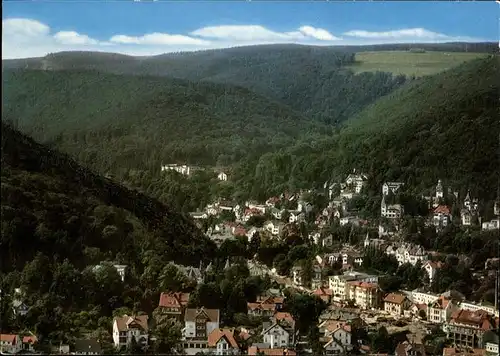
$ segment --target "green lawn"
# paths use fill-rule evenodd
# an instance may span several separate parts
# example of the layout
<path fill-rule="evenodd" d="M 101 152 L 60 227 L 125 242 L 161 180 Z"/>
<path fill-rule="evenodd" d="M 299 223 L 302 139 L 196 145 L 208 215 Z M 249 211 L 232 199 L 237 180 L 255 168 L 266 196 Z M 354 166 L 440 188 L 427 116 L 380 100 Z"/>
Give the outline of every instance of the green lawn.
<path fill-rule="evenodd" d="M 430 51 L 423 53 L 414 53 L 406 51 L 380 51 L 376 52 L 361 52 L 356 54 L 356 63 L 348 67 L 357 73 L 378 71 L 391 72 L 395 74 L 403 74 L 409 76 L 414 75 L 418 77 L 437 73 L 473 59 L 487 56 L 487 54 L 481 53 L 449 52 L 434 52 Z"/>

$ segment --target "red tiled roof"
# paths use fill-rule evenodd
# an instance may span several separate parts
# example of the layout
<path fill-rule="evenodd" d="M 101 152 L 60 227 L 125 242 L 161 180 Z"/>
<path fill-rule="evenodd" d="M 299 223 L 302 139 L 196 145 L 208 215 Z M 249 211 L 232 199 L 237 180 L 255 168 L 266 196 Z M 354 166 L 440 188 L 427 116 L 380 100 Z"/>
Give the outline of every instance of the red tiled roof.
<path fill-rule="evenodd" d="M 247 234 L 247 230 L 245 228 L 241 227 L 236 227 L 233 233 L 233 235 L 238 236 L 245 236 Z"/>
<path fill-rule="evenodd" d="M 437 214 L 442 213 L 440 214 L 450 215 L 451 213 L 451 211 L 449 207 L 445 205 L 439 205 L 434 209 L 434 213 Z"/>
<path fill-rule="evenodd" d="M 145 331 L 148 331 L 148 316 L 146 315 L 129 316 L 125 314 L 121 317 L 115 317 L 114 320 L 116 321 L 117 325 L 119 331 L 126 331 L 130 329 L 128 328 L 134 327 L 138 327 Z"/>
<path fill-rule="evenodd" d="M 446 299 L 444 296 L 440 296 L 437 300 L 432 303 L 432 307 L 434 308 L 445 309 L 448 305 L 450 301 L 451 300 Z"/>
<path fill-rule="evenodd" d="M 317 288 L 313 293 L 314 295 L 319 296 L 331 296 L 333 295 L 333 291 L 331 289 L 325 288 L 319 287 L 321 288 Z"/>
<path fill-rule="evenodd" d="M 277 321 L 285 321 L 289 323 L 293 326 L 295 325 L 295 321 L 291 314 L 287 312 L 276 312 L 273 316 L 273 318 Z"/>
<path fill-rule="evenodd" d="M 471 311 L 462 309 L 452 314 L 451 322 L 473 326 L 480 328 L 485 331 L 493 329 L 496 326 L 491 323 L 489 316 L 487 312 L 483 310 Z"/>
<path fill-rule="evenodd" d="M 390 293 L 384 298 L 384 302 L 392 303 L 397 304 L 402 304 L 404 301 L 406 297 L 405 295 L 397 293 Z"/>
<path fill-rule="evenodd" d="M 160 307 L 177 308 L 183 307 L 187 305 L 189 301 L 189 298 L 190 294 L 188 293 L 183 293 L 177 292 L 175 293 L 161 293 L 160 298 L 159 305 Z"/>
<path fill-rule="evenodd" d="M 356 281 L 348 281 L 347 284 L 358 287 L 366 289 L 374 289 L 378 288 L 378 285 L 375 283 L 364 282 Z"/>
<path fill-rule="evenodd" d="M 232 348 L 239 348 L 238 344 L 235 339 L 234 336 L 234 330 L 225 328 L 223 329 L 214 329 L 208 336 L 208 346 L 211 347 L 215 347 L 217 343 L 221 338 L 225 338 Z"/>
<path fill-rule="evenodd" d="M 267 356 L 281 356 L 285 355 L 290 356 L 295 356 L 296 352 L 292 350 L 281 348 L 276 348 L 272 349 L 268 348 L 264 349 L 265 348 L 259 348 L 256 346 L 252 346 L 248 348 L 248 355 L 254 356 L 258 354 L 258 353 L 262 353 Z"/>
<path fill-rule="evenodd" d="M 28 336 L 24 336 L 22 342 L 24 343 L 28 343 L 33 344 L 37 342 L 38 341 L 36 336 L 32 335 Z"/>
<path fill-rule="evenodd" d="M 13 334 L 0 334 L 0 341 L 5 342 L 12 343 L 10 344 L 15 344 L 17 337 L 17 335 Z"/>

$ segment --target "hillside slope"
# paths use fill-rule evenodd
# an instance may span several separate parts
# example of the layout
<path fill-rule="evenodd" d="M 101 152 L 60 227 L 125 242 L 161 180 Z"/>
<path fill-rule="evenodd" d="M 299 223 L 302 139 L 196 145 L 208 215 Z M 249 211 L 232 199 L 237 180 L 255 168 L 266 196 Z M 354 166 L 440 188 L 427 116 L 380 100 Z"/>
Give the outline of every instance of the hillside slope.
<path fill-rule="evenodd" d="M 497 193 L 500 173 L 500 164 L 498 155 L 500 126 L 498 103 L 500 65 L 498 56 L 472 61 L 442 73 L 420 79 L 379 100 L 348 121 L 334 137 L 315 141 L 304 139 L 284 151 L 267 154 L 241 172 L 241 177 L 251 177 L 253 186 L 267 188 L 267 194 L 290 187 L 308 187 L 313 182 L 321 189 L 325 181 L 341 179 L 354 168 L 370 173 L 370 194 L 380 195 L 380 185 L 385 181 L 405 181 L 412 190 L 420 193 L 429 189 L 440 179 L 453 189 L 463 190 L 469 188 L 485 199 L 493 199 Z"/>
<path fill-rule="evenodd" d="M 43 142 L 53 142 L 60 148 L 102 172 L 115 172 L 120 169 L 159 169 L 161 163 L 188 162 L 198 164 L 228 164 L 243 159 L 251 150 L 255 155 L 285 146 L 307 132 L 328 132 L 327 128 L 308 119 L 281 104 L 267 99 L 243 88 L 205 83 L 195 83 L 177 79 L 131 76 L 122 76 L 97 72 L 65 71 L 50 72 L 17 70 L 4 72 L 3 119 L 15 121 L 18 128 Z"/>
<path fill-rule="evenodd" d="M 141 273 L 143 253 L 152 249 L 166 261 L 171 260 L 199 265 L 199 255 L 210 259 L 214 252 L 214 244 L 195 227 L 192 221 L 156 200 L 134 191 L 127 189 L 80 166 L 70 158 L 35 142 L 2 122 L 2 142 L 1 161 L 2 165 L 1 216 L 2 221 L 1 252 L 1 271 L 5 272 L 15 268 L 20 270 L 40 252 L 59 260 L 66 258 L 81 269 L 91 262 L 85 254 L 86 248 L 98 249 L 101 258 L 113 259 L 131 266 L 137 273 Z"/>
<path fill-rule="evenodd" d="M 416 185 L 422 184 L 431 184 L 440 178 L 461 187 L 471 187 L 483 193 L 496 194 L 500 176 L 499 147 L 500 122 L 499 118 L 498 95 L 500 88 L 500 64 L 498 55 L 472 61 L 440 74 L 423 79 L 397 91 L 380 100 L 349 121 L 341 132 L 339 146 L 343 157 L 349 165 L 358 165 L 366 169 L 370 168 L 387 179 L 404 179 Z"/>
<path fill-rule="evenodd" d="M 354 62 L 354 51 L 345 49 L 339 50 L 334 47 L 323 47 L 288 45 L 264 45 L 163 55 L 150 57 L 132 57 L 108 53 L 66 52 L 52 54 L 43 58 L 11 61 L 4 61 L 4 68 L 59 70 L 95 70 L 122 75 L 135 75 L 166 76 L 195 81 L 205 81 L 243 87 L 287 105 L 305 115 L 326 123 L 337 123 L 343 121 L 376 99 L 390 92 L 405 81 L 403 76 L 394 77 L 389 73 L 363 73 L 357 76 L 342 67 Z"/>

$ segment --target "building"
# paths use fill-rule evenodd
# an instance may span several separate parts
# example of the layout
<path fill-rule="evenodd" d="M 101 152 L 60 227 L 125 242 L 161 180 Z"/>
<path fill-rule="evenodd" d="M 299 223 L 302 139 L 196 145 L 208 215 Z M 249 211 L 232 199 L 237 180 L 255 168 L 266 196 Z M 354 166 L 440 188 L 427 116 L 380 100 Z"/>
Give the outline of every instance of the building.
<path fill-rule="evenodd" d="M 116 348 L 128 347 L 132 342 L 133 337 L 139 346 L 146 347 L 148 340 L 148 334 L 149 328 L 147 315 L 128 316 L 126 314 L 120 317 L 115 317 L 113 321 L 113 340 Z"/>
<path fill-rule="evenodd" d="M 461 209 L 460 216 L 461 214 L 461 224 L 464 226 L 470 226 L 472 223 L 472 215 L 471 210 L 463 208 L 465 209 Z"/>
<path fill-rule="evenodd" d="M 125 265 L 113 264 L 114 269 L 115 268 L 119 275 L 121 280 L 124 281 L 127 267 L 127 265 Z M 93 267 L 94 272 L 98 271 L 104 264 L 109 263 L 103 261 L 98 265 Z"/>
<path fill-rule="evenodd" d="M 270 232 L 272 235 L 277 236 L 281 235 L 282 232 L 285 225 L 284 223 L 279 222 L 275 222 L 269 221 L 264 225 L 264 229 Z"/>
<path fill-rule="evenodd" d="M 401 186 L 404 186 L 404 183 L 400 182 L 385 182 L 382 186 L 382 195 L 387 196 L 391 191 L 393 195 L 394 194 L 398 191 Z"/>
<path fill-rule="evenodd" d="M 208 347 L 211 354 L 220 355 L 236 355 L 240 354 L 240 349 L 238 344 L 234 336 L 234 329 L 230 329 L 226 328 L 222 329 L 217 328 L 212 331 L 208 336 Z"/>
<path fill-rule="evenodd" d="M 271 349 L 286 348 L 292 346 L 294 340 L 293 336 L 293 331 L 279 323 L 264 323 L 263 330 L 261 334 L 263 338 L 263 342 L 269 345 Z"/>
<path fill-rule="evenodd" d="M 352 334 L 350 325 L 341 325 L 328 335 L 329 340 L 324 346 L 326 356 L 327 355 L 332 355 L 345 354 L 352 350 Z"/>
<path fill-rule="evenodd" d="M 379 304 L 379 298 L 378 285 L 374 283 L 370 283 L 357 281 L 351 281 L 346 283 L 347 299 L 354 301 L 356 306 L 362 309 L 368 309 L 377 308 Z"/>
<path fill-rule="evenodd" d="M 214 330 L 219 328 L 219 309 L 207 309 L 203 308 L 198 309 L 190 308 L 186 309 L 184 318 L 185 326 L 183 333 L 184 338 L 189 339 L 194 339 L 207 340 L 208 335 Z"/>
<path fill-rule="evenodd" d="M 394 354 L 396 356 L 426 356 L 426 353 L 424 345 L 419 343 L 413 343 L 406 341 L 399 343 L 396 348 Z"/>
<path fill-rule="evenodd" d="M 483 337 L 485 332 L 497 328 L 498 320 L 494 320 L 492 316 L 483 310 L 472 311 L 460 309 L 452 315 L 451 320 L 445 324 L 443 330 L 447 333 L 447 337 L 455 347 L 468 348 L 484 348 Z"/>
<path fill-rule="evenodd" d="M 482 229 L 485 230 L 496 230 L 500 229 L 500 220 L 498 219 L 494 219 L 488 222 L 483 222 L 482 225 Z"/>
<path fill-rule="evenodd" d="M 223 172 L 219 172 L 217 176 L 217 178 L 221 181 L 226 181 L 228 180 L 228 176 L 227 174 Z"/>
<path fill-rule="evenodd" d="M 386 248 L 386 254 L 395 256 L 400 266 L 401 264 L 409 263 L 414 266 L 420 261 L 423 265 L 428 260 L 428 256 L 425 250 L 420 246 L 408 243 L 403 243 L 398 247 L 391 245 Z"/>
<path fill-rule="evenodd" d="M 444 191 L 441 179 L 439 179 L 435 189 L 435 199 L 438 200 L 443 198 L 444 196 Z"/>
<path fill-rule="evenodd" d="M 356 193 L 359 194 L 364 186 L 366 185 L 367 179 L 367 175 L 363 173 L 357 175 L 355 170 L 353 170 L 353 173 L 349 174 L 347 178 L 346 179 L 345 184 Z"/>
<path fill-rule="evenodd" d="M 160 297 L 159 306 L 164 314 L 170 317 L 179 321 L 183 320 L 184 311 L 189 301 L 190 293 L 185 293 L 178 292 L 176 293 L 161 293 Z"/>
<path fill-rule="evenodd" d="M 432 261 L 428 261 L 424 263 L 422 267 L 426 272 L 428 276 L 430 284 L 433 280 L 437 272 L 437 270 L 441 269 L 443 266 L 444 265 L 440 262 L 438 261 L 436 262 Z"/>
<path fill-rule="evenodd" d="M 390 219 L 398 219 L 402 217 L 404 213 L 404 209 L 402 205 L 400 204 L 387 204 L 385 200 L 385 194 L 382 198 L 381 205 L 381 216 Z"/>
<path fill-rule="evenodd" d="M 451 299 L 447 299 L 442 296 L 441 295 L 438 299 L 433 302 L 428 304 L 427 313 L 427 320 L 432 323 L 441 324 L 449 321 L 453 313 L 458 309 Z"/>
<path fill-rule="evenodd" d="M 332 298 L 333 292 L 331 289 L 320 287 L 321 288 L 317 288 L 313 293 L 313 294 L 321 299 L 326 303 L 329 304 Z"/>
<path fill-rule="evenodd" d="M 448 226 L 452 219 L 451 210 L 448 206 L 444 205 L 439 205 L 434 209 L 433 214 L 433 218 L 432 222 L 434 226 L 438 229 L 444 228 L 444 227 Z"/>
<path fill-rule="evenodd" d="M 389 293 L 384 299 L 384 308 L 385 312 L 395 316 L 399 316 L 404 314 L 404 312 L 411 304 L 407 297 L 403 294 L 399 293 Z"/>
<path fill-rule="evenodd" d="M 263 343 L 261 344 L 254 344 L 248 348 L 248 355 L 251 356 L 256 356 L 260 355 L 269 356 L 296 356 L 296 352 L 287 348 L 275 349 L 270 348 L 268 344 Z"/>
<path fill-rule="evenodd" d="M 332 292 L 332 299 L 335 301 L 345 301 L 350 299 L 350 295 L 351 287 L 348 288 L 348 282 L 355 282 L 374 283 L 378 283 L 378 277 L 376 276 L 356 272 L 352 271 L 353 272 L 348 272 L 342 275 L 330 276 L 328 278 L 328 282 L 329 288 Z"/>
<path fill-rule="evenodd" d="M 292 276 L 293 284 L 297 286 L 302 286 L 303 282 L 302 281 L 302 267 L 297 265 L 292 268 Z"/>
<path fill-rule="evenodd" d="M 16 334 L 0 334 L 0 350 L 1 352 L 10 353 L 16 353 L 22 350 L 22 344 L 20 339 L 18 335 Z"/>

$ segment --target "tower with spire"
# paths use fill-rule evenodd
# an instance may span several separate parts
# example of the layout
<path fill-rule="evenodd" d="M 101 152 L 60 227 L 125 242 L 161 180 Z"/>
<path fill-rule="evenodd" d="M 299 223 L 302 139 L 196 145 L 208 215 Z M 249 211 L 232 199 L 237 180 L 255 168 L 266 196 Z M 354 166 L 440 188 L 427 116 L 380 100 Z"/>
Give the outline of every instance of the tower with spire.
<path fill-rule="evenodd" d="M 441 179 L 439 179 L 437 184 L 436 187 L 435 198 L 438 199 L 442 199 L 444 196 L 444 190 L 443 188 Z"/>

